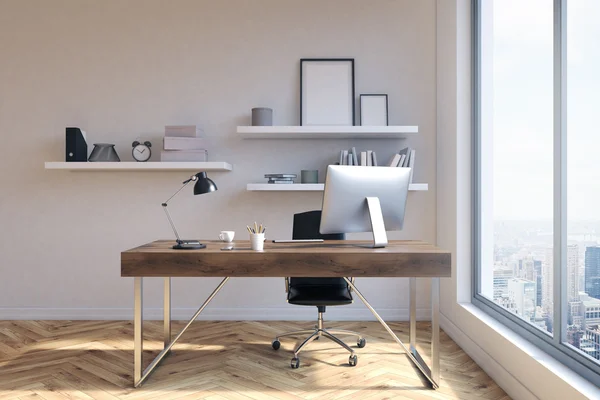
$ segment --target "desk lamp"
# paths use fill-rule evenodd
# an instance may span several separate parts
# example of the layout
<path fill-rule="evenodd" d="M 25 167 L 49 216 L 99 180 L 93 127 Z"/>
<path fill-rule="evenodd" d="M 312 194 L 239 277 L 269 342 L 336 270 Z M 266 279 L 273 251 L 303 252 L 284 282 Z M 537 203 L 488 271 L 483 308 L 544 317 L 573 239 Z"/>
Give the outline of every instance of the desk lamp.
<path fill-rule="evenodd" d="M 194 189 L 194 195 L 204 194 L 216 191 L 217 187 L 213 181 L 209 178 L 207 176 L 206 172 L 199 172 L 183 182 L 183 186 L 161 205 L 165 212 L 175 234 L 177 243 L 171 248 L 184 250 L 191 249 L 202 249 L 207 246 L 195 240 L 181 240 L 174 223 L 167 209 L 167 203 L 186 187 L 190 182 L 195 182 Z"/>

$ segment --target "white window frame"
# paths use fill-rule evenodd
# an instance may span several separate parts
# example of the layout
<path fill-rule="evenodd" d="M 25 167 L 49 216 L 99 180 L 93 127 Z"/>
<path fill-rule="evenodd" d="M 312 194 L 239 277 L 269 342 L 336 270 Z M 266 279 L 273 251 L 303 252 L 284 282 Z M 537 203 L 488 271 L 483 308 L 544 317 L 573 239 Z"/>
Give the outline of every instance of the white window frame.
<path fill-rule="evenodd" d="M 567 316 L 567 267 L 567 222 L 566 196 L 567 192 L 567 71 L 567 0 L 554 0 L 553 43 L 553 90 L 554 94 L 553 111 L 554 126 L 553 139 L 554 146 L 553 165 L 553 203 L 554 236 L 553 247 L 554 257 L 553 274 L 554 278 L 553 287 L 554 314 L 553 319 L 553 333 L 549 334 L 530 324 L 481 295 L 482 259 L 482 232 L 489 231 L 490 227 L 482 226 L 482 195 L 481 190 L 482 148 L 490 148 L 482 139 L 481 97 L 481 77 L 482 3 L 487 0 L 472 0 L 473 29 L 472 33 L 473 87 L 472 97 L 473 111 L 473 228 L 473 239 L 472 248 L 474 264 L 473 269 L 473 303 L 591 382 L 600 382 L 600 365 L 598 361 L 576 350 L 566 342 Z"/>

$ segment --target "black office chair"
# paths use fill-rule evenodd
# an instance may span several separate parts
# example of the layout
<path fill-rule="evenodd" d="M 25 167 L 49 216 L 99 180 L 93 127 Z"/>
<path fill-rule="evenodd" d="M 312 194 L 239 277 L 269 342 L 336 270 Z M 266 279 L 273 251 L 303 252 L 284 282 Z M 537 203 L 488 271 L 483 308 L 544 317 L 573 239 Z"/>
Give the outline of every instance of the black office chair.
<path fill-rule="evenodd" d="M 326 310 L 326 306 L 348 305 L 353 302 L 350 288 L 344 278 L 297 278 L 291 277 L 285 279 L 288 303 L 297 305 L 314 306 L 318 307 L 318 317 L 317 324 L 314 329 L 289 332 L 279 335 L 272 341 L 272 347 L 276 350 L 280 348 L 280 337 L 310 334 L 294 351 L 294 356 L 291 361 L 291 368 L 297 368 L 301 365 L 298 355 L 301 350 L 314 340 L 325 337 L 336 343 L 350 352 L 349 363 L 352 367 L 357 365 L 357 356 L 352 348 L 333 334 L 358 336 L 357 345 L 360 349 L 366 346 L 366 341 L 359 333 L 350 331 L 327 329 L 323 328 L 323 314 Z M 345 240 L 345 234 L 320 234 L 319 230 L 321 218 L 321 210 L 299 213 L 294 215 L 293 230 L 293 239 L 308 239 Z"/>

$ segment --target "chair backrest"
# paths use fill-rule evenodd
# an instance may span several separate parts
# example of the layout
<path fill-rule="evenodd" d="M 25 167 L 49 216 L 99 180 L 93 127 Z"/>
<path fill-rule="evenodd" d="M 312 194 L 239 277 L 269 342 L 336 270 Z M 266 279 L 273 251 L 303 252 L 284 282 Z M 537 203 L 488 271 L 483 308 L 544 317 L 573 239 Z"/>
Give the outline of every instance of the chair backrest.
<path fill-rule="evenodd" d="M 345 233 L 335 234 L 322 234 L 319 232 L 321 217 L 321 210 L 315 210 L 294 214 L 292 239 L 313 239 L 336 240 L 345 240 Z M 298 278 L 290 277 L 290 286 L 303 285 L 324 285 L 347 286 L 346 281 L 342 278 Z"/>

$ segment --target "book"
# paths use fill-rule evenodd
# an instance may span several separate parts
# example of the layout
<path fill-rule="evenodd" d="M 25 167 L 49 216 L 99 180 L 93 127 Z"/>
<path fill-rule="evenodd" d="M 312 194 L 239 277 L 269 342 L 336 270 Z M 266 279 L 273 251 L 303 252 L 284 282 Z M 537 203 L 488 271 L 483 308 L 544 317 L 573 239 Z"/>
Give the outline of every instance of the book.
<path fill-rule="evenodd" d="M 205 140 L 201 138 L 181 137 L 164 137 L 163 142 L 163 150 L 198 150 L 205 149 L 206 145 Z"/>
<path fill-rule="evenodd" d="M 366 151 L 362 151 L 360 154 L 360 165 L 362 166 L 366 166 L 367 164 L 367 153 Z"/>
<path fill-rule="evenodd" d="M 367 156 L 366 165 L 368 166 L 372 166 L 372 152 L 371 150 L 367 150 Z"/>
<path fill-rule="evenodd" d="M 411 168 L 410 174 L 409 183 L 412 183 L 413 174 L 414 170 L 415 162 L 415 151 L 416 150 L 412 149 L 410 155 L 408 167 Z"/>
<path fill-rule="evenodd" d="M 356 166 L 360 165 L 359 162 L 357 152 L 355 147 L 352 147 L 351 151 L 353 158 L 353 165 L 357 165 Z"/>
<path fill-rule="evenodd" d="M 202 135 L 202 129 L 200 129 L 195 125 L 173 125 L 169 126 L 165 126 L 165 137 L 188 137 L 193 138 L 198 137 Z"/>
<path fill-rule="evenodd" d="M 378 166 L 377 160 L 376 153 L 374 150 L 372 153 L 372 165 L 374 166 Z"/>
<path fill-rule="evenodd" d="M 280 178 L 278 179 L 285 178 L 296 178 L 297 176 L 297 174 L 265 174 L 264 177 L 267 178 Z"/>
<path fill-rule="evenodd" d="M 401 159 L 401 155 L 399 154 L 394 154 L 391 158 L 389 164 L 390 167 L 397 167 Z"/>
<path fill-rule="evenodd" d="M 170 162 L 182 162 L 186 161 L 195 162 L 204 162 L 208 160 L 208 155 L 206 150 L 195 150 L 191 151 L 161 151 L 160 157 L 161 161 Z"/>
<path fill-rule="evenodd" d="M 344 165 L 344 160 L 343 156 L 344 152 L 343 150 L 340 150 L 339 161 L 339 165 Z"/>
<path fill-rule="evenodd" d="M 406 159 L 406 155 L 400 155 L 400 160 L 397 166 L 399 167 L 403 167 L 404 165 L 404 163 Z"/>
<path fill-rule="evenodd" d="M 353 164 L 353 157 L 351 153 L 348 153 L 347 158 L 347 165 L 348 165 L 352 166 Z"/>
<path fill-rule="evenodd" d="M 292 180 L 270 180 L 269 179 L 268 184 L 292 184 L 295 182 Z"/>
<path fill-rule="evenodd" d="M 398 166 L 402 167 L 406 167 L 408 164 L 408 158 L 410 154 L 411 148 L 409 147 L 407 147 L 399 151 L 400 156 L 401 155 L 405 155 L 405 159 L 401 165 Z"/>
<path fill-rule="evenodd" d="M 343 154 L 342 159 L 343 163 L 340 165 L 348 165 L 348 152 L 347 150 L 343 150 Z"/>

